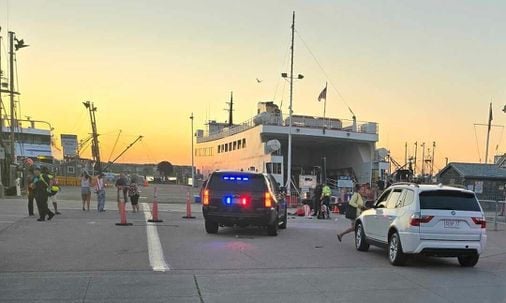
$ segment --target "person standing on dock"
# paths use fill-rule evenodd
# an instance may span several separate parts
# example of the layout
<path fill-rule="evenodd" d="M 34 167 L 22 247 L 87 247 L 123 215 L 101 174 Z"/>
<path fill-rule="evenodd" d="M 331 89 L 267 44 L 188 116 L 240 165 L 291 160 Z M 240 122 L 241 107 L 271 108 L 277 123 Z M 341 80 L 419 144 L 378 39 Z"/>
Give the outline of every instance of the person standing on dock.
<path fill-rule="evenodd" d="M 28 173 L 26 179 L 27 190 L 28 206 L 28 210 L 29 216 L 34 216 L 34 195 L 32 185 L 33 179 L 34 177 L 33 168 L 28 169 Z"/>
<path fill-rule="evenodd" d="M 127 179 L 124 173 L 121 173 L 119 177 L 116 181 L 115 185 L 117 189 L 117 197 L 118 211 L 120 208 L 120 202 L 121 192 L 122 192 L 124 204 L 125 203 L 129 200 L 127 200 L 129 186 L 128 185 Z"/>
<path fill-rule="evenodd" d="M 49 171 L 47 167 L 43 167 L 41 172 L 48 177 L 49 181 L 49 189 L 48 194 L 49 192 L 49 198 L 52 202 L 55 212 L 56 216 L 62 214 L 58 211 L 56 195 L 57 194 L 59 190 L 59 185 L 58 187 L 56 179 L 51 173 L 50 175 Z"/>
<path fill-rule="evenodd" d="M 91 178 L 89 174 L 85 171 L 84 170 L 81 176 L 81 186 L 82 206 L 82 210 L 84 211 L 86 210 L 85 206 L 86 204 L 87 208 L 88 212 L 90 208 L 91 192 L 90 185 L 91 187 Z"/>
<path fill-rule="evenodd" d="M 47 175 L 41 174 L 40 168 L 36 167 L 34 170 L 34 177 L 32 183 L 32 187 L 39 214 L 39 219 L 36 221 L 45 221 L 46 214 L 49 220 L 51 220 L 55 214 L 49 210 L 47 202 L 48 201 L 48 197 L 49 179 Z"/>
<path fill-rule="evenodd" d="M 101 173 L 97 176 L 97 178 L 95 186 L 95 191 L 97 195 L 97 208 L 98 212 L 104 212 L 105 210 L 105 200 L 106 196 L 105 189 L 104 181 L 103 179 L 104 175 L 105 174 Z"/>
<path fill-rule="evenodd" d="M 140 196 L 139 193 L 137 182 L 137 178 L 133 177 L 132 176 L 131 182 L 128 189 L 128 195 L 130 198 L 130 199 L 132 206 L 133 212 L 139 212 L 139 208 L 138 201 Z"/>

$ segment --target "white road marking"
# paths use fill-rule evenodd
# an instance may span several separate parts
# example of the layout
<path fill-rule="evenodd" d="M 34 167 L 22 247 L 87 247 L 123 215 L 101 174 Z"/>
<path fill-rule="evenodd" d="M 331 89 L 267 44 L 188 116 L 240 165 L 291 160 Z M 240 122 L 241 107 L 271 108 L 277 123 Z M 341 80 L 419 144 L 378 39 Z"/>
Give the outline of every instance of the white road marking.
<path fill-rule="evenodd" d="M 148 245 L 149 260 L 152 267 L 153 271 L 162 272 L 169 271 L 170 269 L 169 265 L 166 263 L 161 244 L 158 234 L 156 224 L 147 222 L 146 229 Z M 146 221 L 151 218 L 151 213 L 149 205 L 146 203 L 142 203 L 144 214 Z"/>

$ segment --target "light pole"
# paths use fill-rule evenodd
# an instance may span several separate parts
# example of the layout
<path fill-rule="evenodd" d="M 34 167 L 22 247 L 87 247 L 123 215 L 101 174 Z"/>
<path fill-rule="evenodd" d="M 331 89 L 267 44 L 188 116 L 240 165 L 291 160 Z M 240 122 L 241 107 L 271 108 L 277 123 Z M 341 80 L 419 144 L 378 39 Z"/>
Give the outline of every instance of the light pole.
<path fill-rule="evenodd" d="M 190 118 L 191 122 L 191 163 L 191 168 L 192 184 L 192 188 L 195 187 L 195 181 L 194 162 L 194 137 L 193 126 L 194 116 L 192 111 Z"/>

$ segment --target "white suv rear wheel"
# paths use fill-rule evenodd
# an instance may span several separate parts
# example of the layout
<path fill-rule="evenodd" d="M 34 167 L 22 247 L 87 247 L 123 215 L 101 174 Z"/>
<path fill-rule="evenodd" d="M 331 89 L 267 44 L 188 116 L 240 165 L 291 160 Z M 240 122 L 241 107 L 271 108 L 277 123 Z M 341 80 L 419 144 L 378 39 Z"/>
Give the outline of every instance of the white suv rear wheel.
<path fill-rule="evenodd" d="M 395 232 L 389 237 L 388 252 L 389 260 L 391 264 L 396 266 L 400 266 L 404 265 L 406 259 L 406 255 L 403 253 L 400 238 L 397 232 Z"/>

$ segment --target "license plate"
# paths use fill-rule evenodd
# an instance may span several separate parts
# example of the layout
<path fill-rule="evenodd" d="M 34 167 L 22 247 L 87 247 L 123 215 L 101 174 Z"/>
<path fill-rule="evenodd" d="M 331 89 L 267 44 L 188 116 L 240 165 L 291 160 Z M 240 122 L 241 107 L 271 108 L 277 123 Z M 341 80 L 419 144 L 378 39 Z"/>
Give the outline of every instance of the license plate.
<path fill-rule="evenodd" d="M 459 228 L 460 222 L 459 220 L 445 219 L 444 222 L 444 228 Z"/>

